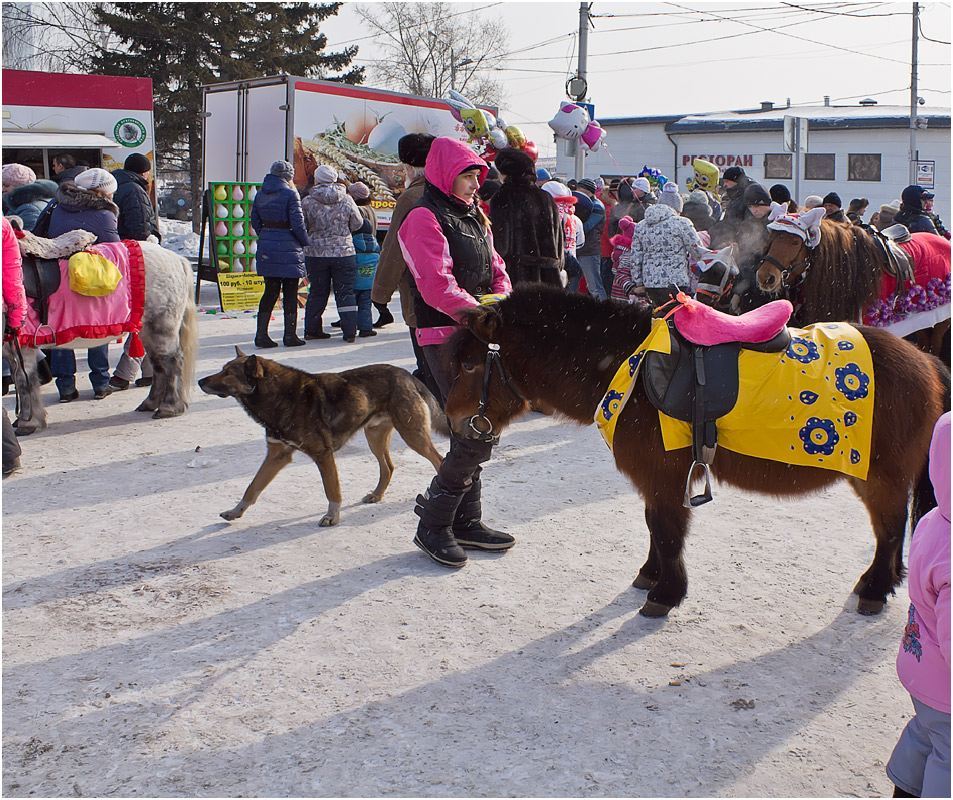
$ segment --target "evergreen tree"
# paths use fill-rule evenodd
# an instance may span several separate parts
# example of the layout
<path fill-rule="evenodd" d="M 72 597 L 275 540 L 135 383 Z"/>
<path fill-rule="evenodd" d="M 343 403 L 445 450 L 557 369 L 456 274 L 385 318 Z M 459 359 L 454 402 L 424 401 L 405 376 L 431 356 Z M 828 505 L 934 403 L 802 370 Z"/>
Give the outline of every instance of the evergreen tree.
<path fill-rule="evenodd" d="M 338 52 L 324 53 L 328 39 L 318 31 L 322 21 L 336 14 L 342 3 L 314 4 L 305 2 L 289 3 L 220 2 L 187 3 L 183 2 L 139 3 L 109 3 L 96 10 L 97 19 L 112 31 L 121 44 L 94 57 L 93 71 L 102 74 L 118 74 L 152 78 L 153 84 L 157 156 L 169 167 L 188 170 L 191 183 L 194 228 L 198 229 L 202 191 L 202 98 L 201 85 L 283 73 L 356 84 L 363 81 L 363 67 L 346 70 L 359 49 L 355 45 Z"/>

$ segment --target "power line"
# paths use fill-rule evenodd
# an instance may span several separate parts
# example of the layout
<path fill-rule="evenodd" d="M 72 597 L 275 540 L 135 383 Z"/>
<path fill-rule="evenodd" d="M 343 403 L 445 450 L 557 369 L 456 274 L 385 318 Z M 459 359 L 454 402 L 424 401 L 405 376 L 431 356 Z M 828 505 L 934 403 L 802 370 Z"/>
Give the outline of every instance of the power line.
<path fill-rule="evenodd" d="M 919 33 L 922 38 L 928 41 L 945 45 L 949 45 L 952 43 L 939 40 L 933 39 L 925 35 L 922 29 L 922 18 L 918 17 L 917 22 Z"/>
<path fill-rule="evenodd" d="M 784 2 L 783 5 L 804 11 L 814 13 L 835 16 L 841 16 L 859 18 L 887 17 L 900 15 L 901 16 L 909 16 L 911 12 L 891 12 L 880 14 L 859 14 L 844 12 L 831 11 L 819 8 L 801 6 L 794 3 Z M 877 4 L 871 4 L 872 6 Z"/>

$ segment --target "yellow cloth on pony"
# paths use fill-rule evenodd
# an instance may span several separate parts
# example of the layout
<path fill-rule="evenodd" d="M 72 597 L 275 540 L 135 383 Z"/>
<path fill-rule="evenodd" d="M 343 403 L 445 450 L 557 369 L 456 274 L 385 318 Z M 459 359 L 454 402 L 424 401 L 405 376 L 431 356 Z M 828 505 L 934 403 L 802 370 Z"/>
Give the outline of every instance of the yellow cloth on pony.
<path fill-rule="evenodd" d="M 70 256 L 68 269 L 70 290 L 86 296 L 97 297 L 109 295 L 115 290 L 122 279 L 122 275 L 115 264 L 97 253 L 83 251 Z"/>
<path fill-rule="evenodd" d="M 872 361 L 867 344 L 856 328 L 845 323 L 821 323 L 802 329 L 791 328 L 792 340 L 786 351 L 779 353 L 763 353 L 742 349 L 739 356 L 739 398 L 733 410 L 717 420 L 718 445 L 734 452 L 784 463 L 828 469 L 865 480 L 869 469 L 873 414 L 874 380 Z M 619 368 L 593 418 L 611 450 L 616 424 L 634 387 L 645 352 L 671 352 L 668 327 L 663 320 L 654 321 L 649 336 Z M 691 425 L 658 412 L 665 450 L 691 447 Z"/>

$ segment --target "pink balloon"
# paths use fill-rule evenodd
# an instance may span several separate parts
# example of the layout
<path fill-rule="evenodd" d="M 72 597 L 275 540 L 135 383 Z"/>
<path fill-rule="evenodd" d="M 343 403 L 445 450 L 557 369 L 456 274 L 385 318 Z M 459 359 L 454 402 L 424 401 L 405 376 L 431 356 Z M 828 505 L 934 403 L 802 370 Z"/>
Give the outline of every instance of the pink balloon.
<path fill-rule="evenodd" d="M 538 149 L 536 144 L 532 141 L 527 140 L 521 149 L 525 152 L 530 155 L 533 161 L 536 162 L 538 158 Z"/>

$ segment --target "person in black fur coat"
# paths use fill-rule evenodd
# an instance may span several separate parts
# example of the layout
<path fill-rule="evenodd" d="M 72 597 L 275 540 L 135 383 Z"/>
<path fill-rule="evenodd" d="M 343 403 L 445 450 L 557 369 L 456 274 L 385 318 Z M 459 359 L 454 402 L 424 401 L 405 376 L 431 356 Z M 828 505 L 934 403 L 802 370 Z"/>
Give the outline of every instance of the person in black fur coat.
<path fill-rule="evenodd" d="M 503 148 L 496 157 L 495 164 L 504 180 L 489 202 L 490 216 L 495 248 L 504 260 L 508 274 L 514 285 L 523 282 L 539 282 L 561 287 L 560 270 L 563 266 L 565 248 L 563 228 L 557 206 L 549 194 L 536 186 L 536 165 L 528 154 L 514 148 Z"/>

